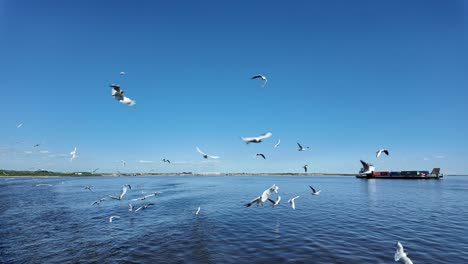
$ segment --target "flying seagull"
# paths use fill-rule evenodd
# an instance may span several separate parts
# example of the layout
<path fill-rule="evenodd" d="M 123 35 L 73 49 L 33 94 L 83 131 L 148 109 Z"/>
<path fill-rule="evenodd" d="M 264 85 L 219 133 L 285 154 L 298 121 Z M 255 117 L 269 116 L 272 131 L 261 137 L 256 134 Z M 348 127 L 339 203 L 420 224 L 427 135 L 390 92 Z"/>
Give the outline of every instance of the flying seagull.
<path fill-rule="evenodd" d="M 17 128 L 19 128 L 23 126 L 23 123 L 21 123 L 17 125 Z"/>
<path fill-rule="evenodd" d="M 156 196 L 157 195 L 162 193 L 158 192 L 154 192 L 154 193 L 144 196 L 144 197 L 132 199 L 132 201 L 136 201 L 138 200 L 142 201 L 150 197 Z"/>
<path fill-rule="evenodd" d="M 277 142 L 274 146 L 274 148 L 277 148 L 280 144 L 281 140 L 279 138 Z"/>
<path fill-rule="evenodd" d="M 288 202 L 293 209 L 295 209 L 295 199 L 299 198 L 301 196 L 296 196 L 294 197 L 289 200 L 288 201 Z"/>
<path fill-rule="evenodd" d="M 267 189 L 262 193 L 262 195 L 254 199 L 250 202 L 244 205 L 248 207 L 255 203 L 258 205 L 259 204 L 263 204 L 263 202 L 265 202 L 273 192 L 276 192 L 277 194 L 277 190 L 280 188 L 274 184 L 269 188 Z"/>
<path fill-rule="evenodd" d="M 109 223 L 112 223 L 113 221 L 113 219 L 118 219 L 121 217 L 117 216 L 111 216 L 109 219 Z"/>
<path fill-rule="evenodd" d="M 413 263 L 408 257 L 406 251 L 405 253 L 402 244 L 398 241 L 396 244 L 396 251 L 394 257 L 394 259 L 395 261 L 399 261 L 405 264 L 413 264 Z"/>
<path fill-rule="evenodd" d="M 124 95 L 124 91 L 120 89 L 120 86 L 115 84 L 111 84 L 110 86 L 112 89 L 112 96 L 117 100 L 122 103 L 132 106 L 136 104 L 136 102 L 125 96 Z"/>
<path fill-rule="evenodd" d="M 197 151 L 204 156 L 202 157 L 206 159 L 211 158 L 217 159 L 220 157 L 216 156 L 212 156 L 207 154 L 203 152 L 197 147 L 196 146 Z"/>
<path fill-rule="evenodd" d="M 264 159 L 266 159 L 265 155 L 261 153 L 256 153 L 256 156 L 260 156 Z"/>
<path fill-rule="evenodd" d="M 126 161 L 122 160 L 121 159 L 121 163 L 124 168 L 126 165 Z"/>
<path fill-rule="evenodd" d="M 299 143 L 297 143 L 298 147 L 298 151 L 304 151 L 308 149 L 309 149 L 309 147 L 305 147 L 305 148 Z"/>
<path fill-rule="evenodd" d="M 87 190 L 91 191 L 92 192 L 91 186 L 85 186 L 84 189 Z"/>
<path fill-rule="evenodd" d="M 256 76 L 252 76 L 251 79 L 260 79 L 264 81 L 263 85 L 261 86 L 264 87 L 266 85 L 267 81 L 268 81 L 266 77 L 262 75 L 254 75 Z"/>
<path fill-rule="evenodd" d="M 198 208 L 194 213 L 195 215 L 199 215 L 200 211 L 201 208 L 199 206 Z"/>
<path fill-rule="evenodd" d="M 131 212 L 133 212 L 134 208 L 135 207 L 131 204 L 128 204 L 128 210 Z"/>
<path fill-rule="evenodd" d="M 109 195 L 110 198 L 118 200 L 122 200 L 123 197 L 126 193 L 128 189 L 131 189 L 131 186 L 127 184 L 125 184 L 124 186 L 123 184 L 122 190 L 119 196 L 118 197 Z"/>
<path fill-rule="evenodd" d="M 147 208 L 150 206 L 151 206 L 155 205 L 153 203 L 149 203 L 149 204 L 142 206 L 138 207 L 135 211 L 135 212 L 146 209 Z"/>
<path fill-rule="evenodd" d="M 101 199 L 92 203 L 92 205 L 100 205 L 101 202 L 106 200 L 106 198 L 101 198 Z"/>
<path fill-rule="evenodd" d="M 34 147 L 38 147 L 42 144 L 40 143 L 38 143 L 33 146 Z"/>
<path fill-rule="evenodd" d="M 74 150 L 70 152 L 70 157 L 71 155 L 70 160 L 71 161 L 76 158 L 76 155 L 77 149 L 78 148 L 74 147 Z"/>
<path fill-rule="evenodd" d="M 248 137 L 246 138 L 242 137 L 242 140 L 248 144 L 249 143 L 259 143 L 263 141 L 261 140 L 268 138 L 272 136 L 272 134 L 271 132 L 267 132 L 259 136 L 255 137 Z"/>
<path fill-rule="evenodd" d="M 125 75 L 125 73 L 126 72 L 122 71 L 121 70 L 120 75 Z"/>
<path fill-rule="evenodd" d="M 372 173 L 371 167 L 373 167 L 373 165 L 367 163 L 362 160 L 360 160 L 360 161 L 363 166 L 363 168 L 361 170 L 360 174 L 367 174 Z"/>
<path fill-rule="evenodd" d="M 272 204 L 272 206 L 273 208 L 279 204 L 281 200 L 281 196 L 278 196 L 276 200 L 271 200 L 273 199 L 268 198 L 268 202 L 269 200 Z"/>
<path fill-rule="evenodd" d="M 376 152 L 376 157 L 378 157 L 383 153 L 384 153 L 388 156 L 389 155 L 389 151 L 385 149 L 381 149 Z"/>
<path fill-rule="evenodd" d="M 95 169 L 91 172 L 94 173 L 98 170 L 100 169 L 98 168 Z"/>
<path fill-rule="evenodd" d="M 164 158 L 162 161 L 164 162 L 171 163 L 170 160 Z"/>
<path fill-rule="evenodd" d="M 316 191 L 313 187 L 309 185 L 309 186 L 312 191 L 312 195 L 319 195 L 321 191 L 321 190 Z"/>
<path fill-rule="evenodd" d="M 306 174 L 308 170 L 308 165 L 305 165 L 302 167 L 304 170 Z"/>

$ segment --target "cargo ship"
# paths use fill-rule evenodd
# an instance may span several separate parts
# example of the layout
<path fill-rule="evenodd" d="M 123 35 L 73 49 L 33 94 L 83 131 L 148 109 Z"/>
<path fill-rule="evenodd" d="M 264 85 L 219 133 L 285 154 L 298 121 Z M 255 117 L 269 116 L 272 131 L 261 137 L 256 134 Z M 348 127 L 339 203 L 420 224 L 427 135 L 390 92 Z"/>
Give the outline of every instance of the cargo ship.
<path fill-rule="evenodd" d="M 372 165 L 361 160 L 361 163 L 363 166 L 356 177 L 358 178 L 371 179 L 439 179 L 443 178 L 443 174 L 440 173 L 440 168 L 433 168 L 432 172 L 422 170 L 414 171 L 375 171 L 375 166 Z"/>

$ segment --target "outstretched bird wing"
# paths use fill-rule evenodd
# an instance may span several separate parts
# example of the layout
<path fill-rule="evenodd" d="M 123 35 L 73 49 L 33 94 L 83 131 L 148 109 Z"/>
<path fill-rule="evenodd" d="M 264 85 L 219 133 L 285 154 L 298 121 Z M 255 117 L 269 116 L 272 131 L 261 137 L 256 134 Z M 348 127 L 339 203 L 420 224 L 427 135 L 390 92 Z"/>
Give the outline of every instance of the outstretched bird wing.
<path fill-rule="evenodd" d="M 310 189 L 315 193 L 316 191 L 313 187 L 309 185 Z"/>
<path fill-rule="evenodd" d="M 204 155 L 208 155 L 203 152 L 197 147 L 196 146 L 197 151 L 201 154 Z"/>

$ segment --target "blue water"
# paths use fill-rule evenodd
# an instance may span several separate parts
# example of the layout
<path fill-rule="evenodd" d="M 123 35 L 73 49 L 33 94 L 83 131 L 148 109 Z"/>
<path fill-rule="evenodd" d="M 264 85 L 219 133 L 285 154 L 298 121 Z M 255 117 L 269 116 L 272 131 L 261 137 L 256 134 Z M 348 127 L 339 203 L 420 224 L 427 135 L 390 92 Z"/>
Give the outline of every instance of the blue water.
<path fill-rule="evenodd" d="M 280 176 L 235 177 L 92 177 L 28 178 L 0 179 L 0 263 L 293 263 L 394 263 L 395 242 L 400 240 L 414 263 L 468 263 L 468 177 L 447 177 L 442 180 L 363 180 L 352 177 L 284 177 Z M 282 203 L 274 209 L 270 205 L 245 207 L 245 203 L 258 196 L 273 184 L 278 185 Z M 163 193 L 141 202 L 130 202 L 136 206 L 153 202 L 154 206 L 138 212 L 128 212 L 129 199 L 140 197 L 156 191 Z M 99 206 L 90 203 L 109 195 L 118 195 L 123 184 L 129 184 L 133 187 L 122 200 L 103 201 Z M 296 211 L 289 207 L 287 199 L 300 194 L 296 202 Z M 310 196 L 309 184 L 323 191 L 319 196 Z M 121 216 L 109 224 L 110 215 Z M 201 210 L 197 217 L 192 213 L 200 206 Z M 90 184 L 95 192 L 83 189 Z"/>

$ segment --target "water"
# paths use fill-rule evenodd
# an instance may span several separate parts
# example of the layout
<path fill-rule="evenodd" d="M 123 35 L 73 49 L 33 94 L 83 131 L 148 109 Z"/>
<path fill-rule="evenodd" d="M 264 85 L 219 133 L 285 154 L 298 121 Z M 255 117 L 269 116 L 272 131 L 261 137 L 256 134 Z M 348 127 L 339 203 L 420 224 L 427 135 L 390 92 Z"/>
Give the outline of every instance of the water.
<path fill-rule="evenodd" d="M 0 179 L 0 263 L 286 263 L 394 263 L 395 242 L 400 240 L 414 263 L 468 263 L 468 177 L 447 177 L 442 180 L 363 180 L 352 177 L 284 177 L 280 176 L 237 177 L 92 177 L 28 178 Z M 242 205 L 257 196 L 274 183 L 278 185 L 282 203 L 274 209 L 269 205 L 247 208 Z M 134 213 L 127 210 L 130 199 L 143 196 L 159 190 L 161 195 L 139 202 L 131 202 L 136 206 L 152 202 L 156 206 Z M 132 188 L 122 201 L 108 200 L 97 206 L 90 203 L 109 195 L 118 195 L 123 184 L 131 184 Z M 296 201 L 296 211 L 289 207 L 286 200 L 296 195 L 301 195 Z M 309 184 L 323 191 L 318 197 L 310 195 Z M 122 217 L 109 224 L 108 220 L 112 214 Z M 83 189 L 87 185 L 92 185 L 94 192 Z M 201 210 L 197 217 L 192 213 L 200 206 Z"/>

